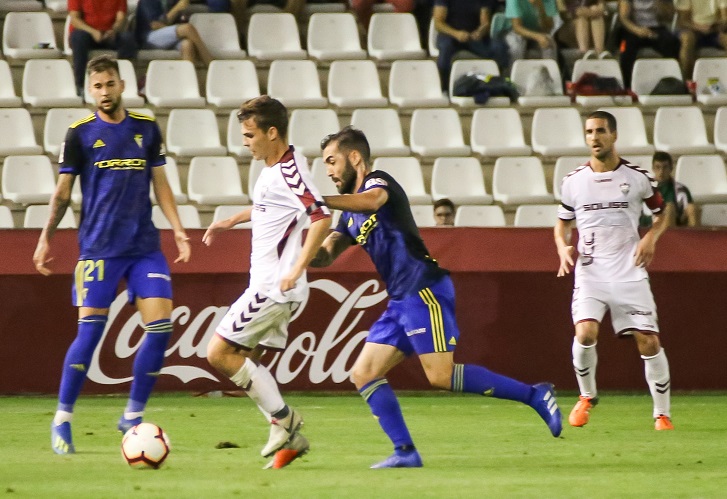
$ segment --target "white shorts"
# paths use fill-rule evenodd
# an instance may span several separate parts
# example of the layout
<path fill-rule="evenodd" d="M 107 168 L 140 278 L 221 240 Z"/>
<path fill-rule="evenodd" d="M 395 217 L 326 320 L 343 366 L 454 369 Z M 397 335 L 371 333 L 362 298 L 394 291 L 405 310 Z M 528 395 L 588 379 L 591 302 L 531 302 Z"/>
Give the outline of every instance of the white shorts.
<path fill-rule="evenodd" d="M 574 324 L 589 320 L 601 322 L 607 310 L 610 310 L 612 323 L 615 333 L 619 335 L 630 334 L 634 330 L 645 332 L 659 333 L 658 320 L 655 304 L 648 279 L 638 281 L 609 283 L 593 282 L 582 283 L 574 289 L 571 310 Z"/>
<path fill-rule="evenodd" d="M 231 306 L 228 312 L 217 327 L 216 333 L 228 342 L 249 351 L 259 345 L 269 349 L 283 350 L 286 346 L 288 334 L 288 325 L 293 311 L 298 308 L 299 302 L 278 303 L 249 287 Z"/>

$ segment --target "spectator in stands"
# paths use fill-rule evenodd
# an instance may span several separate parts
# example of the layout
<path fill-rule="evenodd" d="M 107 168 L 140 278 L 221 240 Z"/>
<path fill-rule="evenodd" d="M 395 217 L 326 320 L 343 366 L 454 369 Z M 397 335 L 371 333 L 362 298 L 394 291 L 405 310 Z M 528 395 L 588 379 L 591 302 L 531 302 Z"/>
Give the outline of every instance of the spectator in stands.
<path fill-rule="evenodd" d="M 605 36 L 606 32 L 605 25 L 605 8 L 603 0 L 557 0 L 558 8 L 565 23 L 572 25 L 578 49 L 581 56 L 586 59 L 598 57 L 602 58 L 612 56 L 605 49 Z"/>
<path fill-rule="evenodd" d="M 206 66 L 214 59 L 195 28 L 187 22 L 188 18 L 185 11 L 189 6 L 189 0 L 169 0 L 166 4 L 167 11 L 161 0 L 140 0 L 137 6 L 136 17 L 136 35 L 141 47 L 151 49 L 179 49 L 183 59 L 194 62 L 199 60 Z"/>
<path fill-rule="evenodd" d="M 512 61 L 525 58 L 526 50 L 531 47 L 539 49 L 541 58 L 557 59 L 557 50 L 552 34 L 556 25 L 555 21 L 559 18 L 555 0 L 506 0 L 505 16 L 512 21 L 512 30 L 508 32 L 505 38 L 510 50 L 510 56 Z"/>
<path fill-rule="evenodd" d="M 619 0 L 619 18 L 623 27 L 620 61 L 625 87 L 630 88 L 633 67 L 639 50 L 645 47 L 649 47 L 655 50 L 665 57 L 676 59 L 679 55 L 679 40 L 662 21 L 662 17 L 665 21 L 668 16 L 667 12 L 672 5 L 670 0 Z"/>
<path fill-rule="evenodd" d="M 78 96 L 83 95 L 86 69 L 90 51 L 96 49 L 110 49 L 117 50 L 118 59 L 132 59 L 136 57 L 137 51 L 137 45 L 132 33 L 125 31 L 126 24 L 127 0 L 68 0 L 68 6 L 71 28 L 69 40 L 73 55 L 73 65 L 76 88 Z"/>
<path fill-rule="evenodd" d="M 689 190 L 685 185 L 675 181 L 672 175 L 673 167 L 673 160 L 669 153 L 661 151 L 657 151 L 653 156 L 652 161 L 652 170 L 655 178 L 658 182 L 658 187 L 665 204 L 665 218 L 669 226 L 684 226 L 693 227 L 697 225 L 697 217 L 696 208 Z"/>
<path fill-rule="evenodd" d="M 375 3 L 386 3 L 391 4 L 394 8 L 395 12 L 404 13 L 409 13 L 413 12 L 415 4 L 415 0 L 385 0 L 385 2 L 381 0 L 351 0 L 350 5 L 356 16 L 360 25 L 364 32 L 367 31 L 370 19 L 373 13 L 373 6 Z"/>
<path fill-rule="evenodd" d="M 489 38 L 491 18 L 497 7 L 496 0 L 479 0 L 475 2 L 468 0 L 435 0 L 433 12 L 434 26 L 437 31 L 437 45 L 439 52 L 437 64 L 439 71 L 443 92 L 448 90 L 453 56 L 460 50 L 467 50 L 484 59 L 492 59 L 496 61 L 502 74 L 507 71 L 509 60 L 507 44 L 502 40 Z"/>
<path fill-rule="evenodd" d="M 449 198 L 443 198 L 434 202 L 433 207 L 433 214 L 436 226 L 453 226 L 456 210 L 454 203 Z"/>
<path fill-rule="evenodd" d="M 697 49 L 703 47 L 714 47 L 727 50 L 727 0 L 675 0 L 678 18 L 679 35 L 681 46 L 679 58 L 681 67 L 685 78 L 690 78 L 692 74 L 696 56 Z"/>

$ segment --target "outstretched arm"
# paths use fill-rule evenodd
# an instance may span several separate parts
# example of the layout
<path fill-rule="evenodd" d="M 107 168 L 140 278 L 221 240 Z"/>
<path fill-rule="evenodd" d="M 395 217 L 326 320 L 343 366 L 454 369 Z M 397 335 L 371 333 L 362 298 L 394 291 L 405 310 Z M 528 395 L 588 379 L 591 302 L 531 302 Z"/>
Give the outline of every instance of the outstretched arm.
<path fill-rule="evenodd" d="M 217 221 L 210 225 L 203 236 L 202 240 L 205 245 L 210 246 L 215 238 L 217 233 L 233 228 L 236 224 L 248 222 L 251 220 L 252 207 L 245 209 L 226 219 Z"/>
<path fill-rule="evenodd" d="M 318 250 L 316 256 L 310 261 L 309 265 L 312 267 L 324 267 L 328 266 L 346 249 L 354 242 L 348 237 L 337 231 L 332 231 L 324 241 Z"/>
<path fill-rule="evenodd" d="M 378 187 L 372 188 L 363 192 L 354 194 L 324 196 L 324 200 L 330 209 L 338 209 L 344 211 L 359 213 L 370 213 L 376 211 L 388 201 L 388 193 L 386 189 Z"/>
<path fill-rule="evenodd" d="M 48 256 L 50 249 L 50 242 L 71 201 L 71 194 L 75 176 L 70 174 L 60 174 L 58 180 L 55 191 L 50 202 L 50 212 L 48 220 L 40 235 L 33 257 L 33 261 L 38 272 L 47 276 L 53 272 L 45 265 L 53 259 Z"/>

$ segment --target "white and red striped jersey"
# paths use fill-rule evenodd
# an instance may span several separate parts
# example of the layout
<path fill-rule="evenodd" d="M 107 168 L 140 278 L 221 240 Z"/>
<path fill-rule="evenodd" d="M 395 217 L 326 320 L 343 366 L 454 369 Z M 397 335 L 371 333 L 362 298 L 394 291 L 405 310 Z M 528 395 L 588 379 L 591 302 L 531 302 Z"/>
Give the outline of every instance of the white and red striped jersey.
<path fill-rule="evenodd" d="M 663 209 L 663 201 L 656 187 L 657 183 L 648 171 L 620 159 L 619 165 L 611 172 L 595 172 L 588 162 L 567 175 L 562 181 L 562 202 L 558 212 L 559 218 L 566 221 L 575 220 L 579 236 L 575 283 L 576 287 L 581 282 L 626 282 L 637 281 L 648 277 L 646 270 L 634 264 L 634 255 L 640 238 L 638 228 L 643 202 L 657 215 Z"/>
<path fill-rule="evenodd" d="M 303 242 L 302 234 L 309 216 L 311 223 L 330 216 L 330 212 L 323 202 L 322 197 L 313 183 L 305 157 L 294 151 L 292 145 L 277 164 L 263 168 L 255 185 L 253 193 L 251 270 L 250 271 L 250 287 L 280 303 L 304 300 L 307 294 L 307 280 L 305 271 L 298 281 L 295 287 L 284 294 L 280 292 L 280 281 L 290 270 L 300 254 Z"/>

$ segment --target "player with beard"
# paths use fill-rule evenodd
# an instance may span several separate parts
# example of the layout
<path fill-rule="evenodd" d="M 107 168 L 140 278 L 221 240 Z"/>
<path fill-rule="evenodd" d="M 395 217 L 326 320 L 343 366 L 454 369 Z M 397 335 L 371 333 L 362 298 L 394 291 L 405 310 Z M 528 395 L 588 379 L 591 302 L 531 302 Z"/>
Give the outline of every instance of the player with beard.
<path fill-rule="evenodd" d="M 568 275 L 574 264 L 573 247 L 569 242 L 574 219 L 579 234 L 578 249 L 579 255 L 575 270 L 575 284 L 572 302 L 572 318 L 575 325 L 575 336 L 572 347 L 573 363 L 580 390 L 579 400 L 570 414 L 568 423 L 580 428 L 589 422 L 591 408 L 598 402 L 595 376 L 597 361 L 596 346 L 600 323 L 608 309 L 617 336 L 633 335 L 645 366 L 645 376 L 653 398 L 653 414 L 656 430 L 672 430 L 673 426 L 670 417 L 670 375 L 668 362 L 660 341 L 656 309 L 645 267 L 652 261 L 657 241 L 666 228 L 666 220 L 662 215 L 663 201 L 653 177 L 645 170 L 619 157 L 614 144 L 617 139 L 617 124 L 614 116 L 604 111 L 595 111 L 588 116 L 585 123 L 585 139 L 591 150 L 591 160 L 566 176 L 562 184 L 562 203 L 559 209 L 559 219 L 554 229 L 554 237 L 560 261 L 558 277 Z M 654 218 L 652 227 L 641 239 L 637 230 L 643 202 L 653 211 Z"/>
<path fill-rule="evenodd" d="M 323 157 L 327 172 L 341 195 L 324 197 L 329 208 L 344 210 L 337 226 L 326 239 L 311 265 L 318 268 L 329 265 L 348 247 L 358 243 L 368 253 L 386 285 L 390 299 L 385 312 L 371 327 L 365 344 L 352 370 L 352 380 L 394 446 L 394 454 L 371 468 L 422 467 L 422 461 L 406 425 L 397 399 L 386 378 L 387 373 L 409 355 L 416 352 L 432 387 L 519 401 L 535 409 L 548 426 L 553 436 L 558 437 L 561 431 L 561 414 L 556 402 L 552 385 L 548 383 L 529 385 L 492 372 L 478 365 L 454 363 L 453 355 L 459 336 L 459 331 L 455 318 L 455 291 L 448 271 L 441 268 L 429 254 L 414 222 L 407 196 L 401 186 L 387 172 L 371 171 L 369 143 L 362 131 L 347 127 L 322 141 Z"/>
<path fill-rule="evenodd" d="M 59 158 L 59 179 L 52 199 L 49 219 L 40 235 L 33 258 L 37 271 L 44 275 L 52 274 L 48 264 L 53 258 L 50 243 L 57 227 L 70 203 L 72 188 L 76 175 L 80 177 L 82 194 L 81 219 L 78 235 L 80 251 L 72 292 L 73 304 L 78 307 L 78 332 L 66 355 L 63 365 L 57 410 L 51 425 L 51 448 L 58 454 L 75 453 L 71 430 L 74 406 L 84 383 L 93 354 L 104 332 L 110 306 L 115 299 L 120 279 L 126 280 L 129 303 L 134 304 L 140 312 L 145 334 L 134 361 L 130 396 L 117 428 L 123 432 L 141 422 L 146 405 L 163 364 L 166 347 L 172 332 L 172 291 L 169 267 L 160 249 L 160 236 L 151 219 L 150 182 L 162 210 L 172 226 L 179 255 L 175 262 L 187 262 L 191 256 L 188 238 L 180 222 L 175 201 L 164 172 L 165 159 L 160 129 L 153 118 L 125 110 L 121 97 L 124 89 L 117 61 L 107 56 L 100 56 L 88 62 L 89 91 L 96 101 L 97 111 L 69 127 Z"/>

